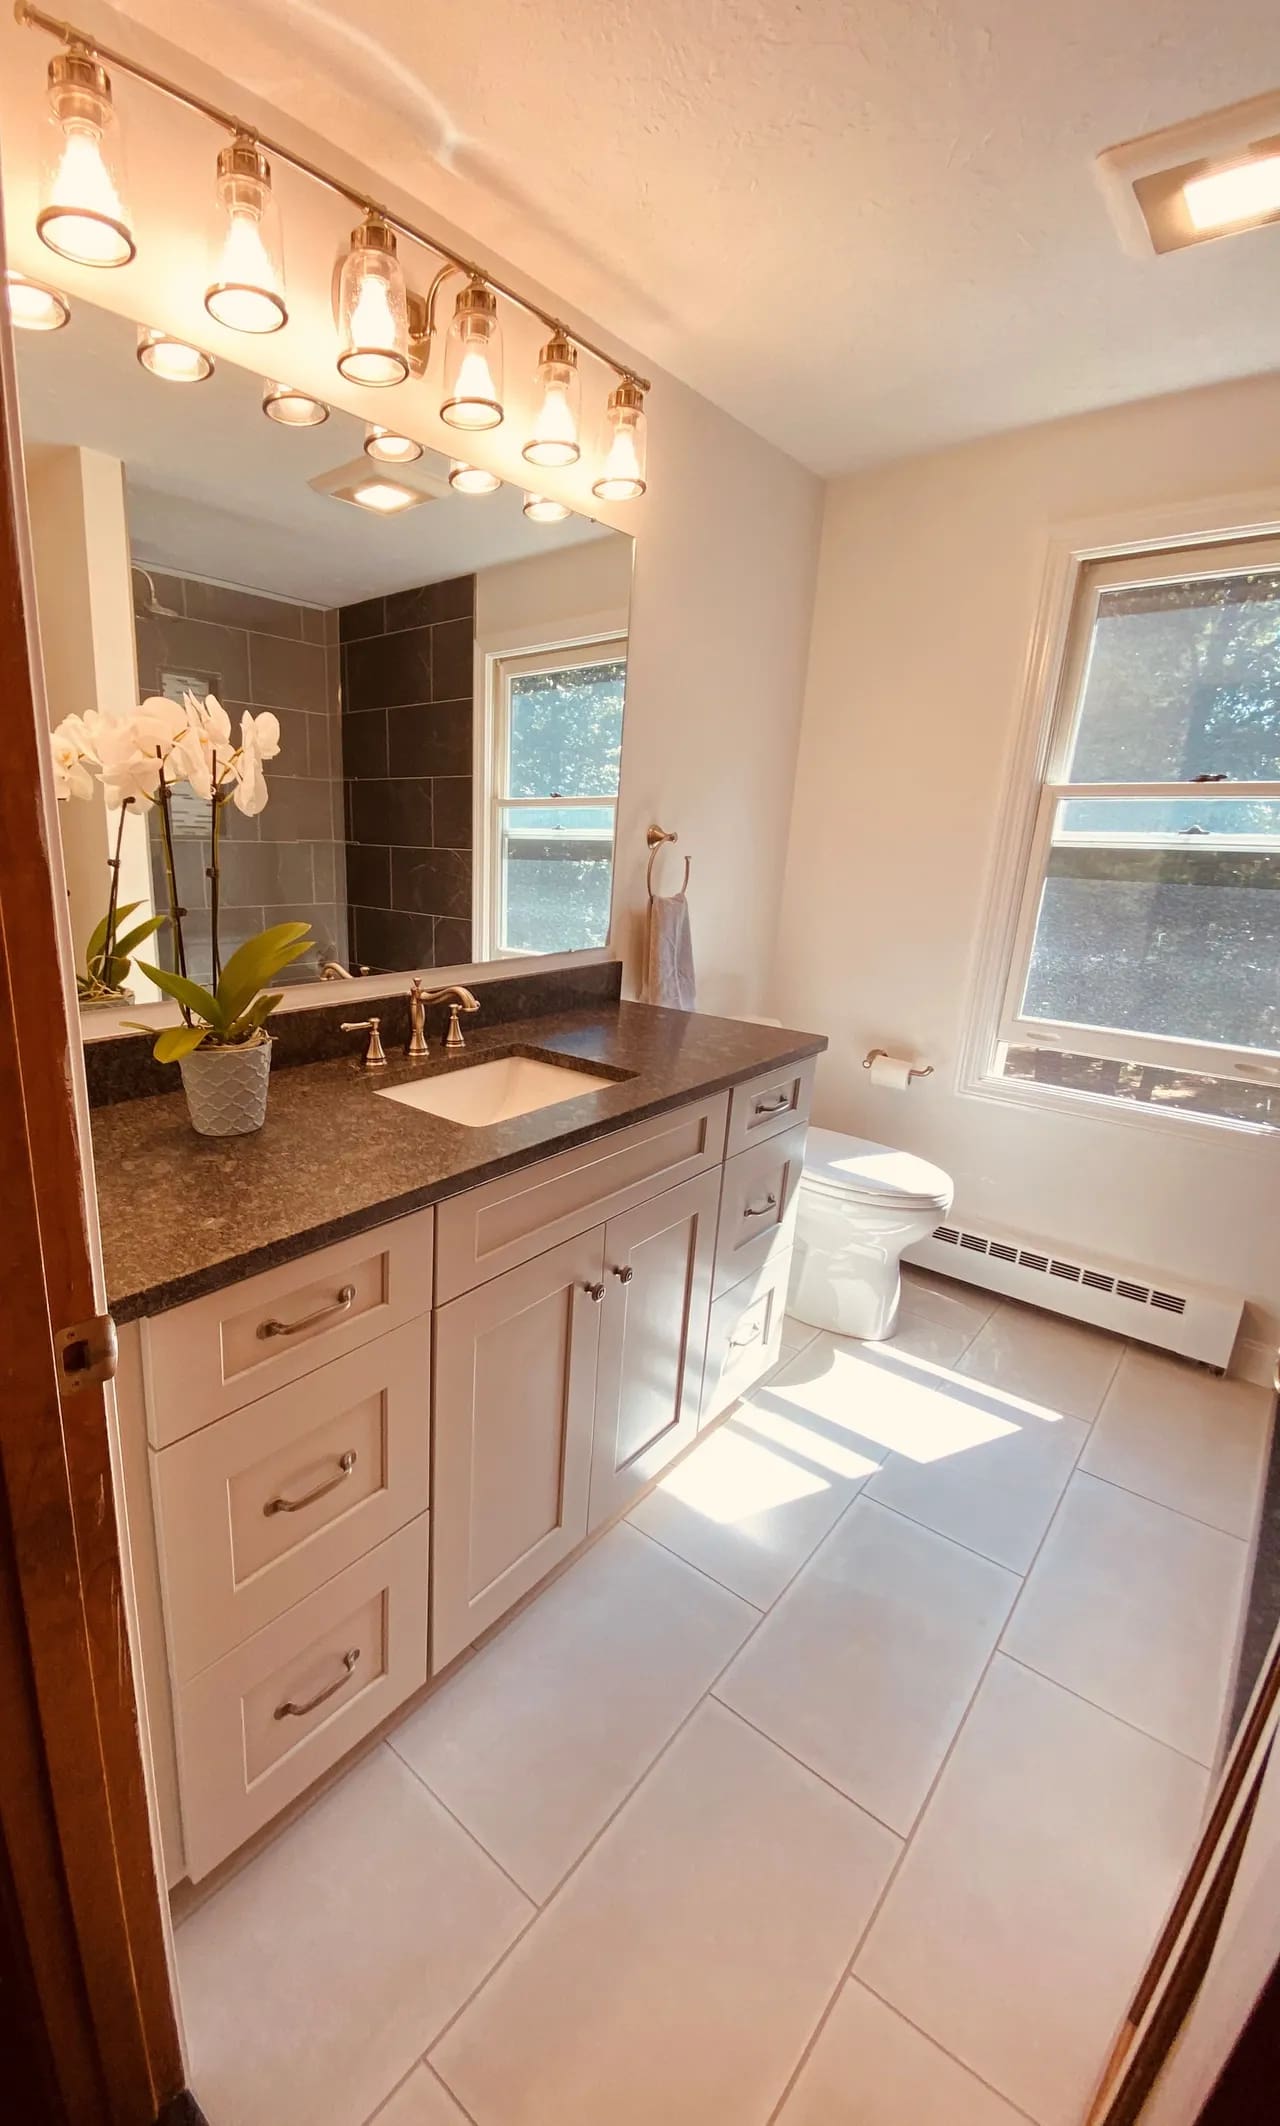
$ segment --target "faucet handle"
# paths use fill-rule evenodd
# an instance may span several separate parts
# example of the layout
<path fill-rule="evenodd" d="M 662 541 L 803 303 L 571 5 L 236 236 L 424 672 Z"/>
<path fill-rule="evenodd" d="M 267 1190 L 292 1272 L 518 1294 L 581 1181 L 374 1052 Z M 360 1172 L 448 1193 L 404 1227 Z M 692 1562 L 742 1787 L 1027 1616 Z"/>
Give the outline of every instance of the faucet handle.
<path fill-rule="evenodd" d="M 372 1016 L 367 1020 L 355 1022 L 341 1022 L 340 1030 L 348 1032 L 355 1031 L 368 1032 L 369 1038 L 362 1064 L 366 1069 L 386 1066 L 387 1060 L 380 1037 L 380 1017 Z"/>

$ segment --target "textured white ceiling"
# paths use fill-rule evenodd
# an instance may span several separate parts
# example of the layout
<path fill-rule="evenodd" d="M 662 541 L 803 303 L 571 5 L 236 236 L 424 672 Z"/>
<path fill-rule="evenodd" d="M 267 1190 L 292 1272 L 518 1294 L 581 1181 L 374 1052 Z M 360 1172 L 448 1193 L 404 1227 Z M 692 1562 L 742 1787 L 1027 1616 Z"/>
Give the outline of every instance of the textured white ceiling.
<path fill-rule="evenodd" d="M 1280 360 L 1280 227 L 1149 261 L 1121 252 L 1092 170 L 1099 149 L 1280 83 L 1276 0 L 930 0 L 472 0 L 466 6 L 387 0 L 183 0 L 125 0 L 126 15 L 181 44 L 347 148 L 807 464 L 827 473 L 1072 411 L 1274 367 Z"/>

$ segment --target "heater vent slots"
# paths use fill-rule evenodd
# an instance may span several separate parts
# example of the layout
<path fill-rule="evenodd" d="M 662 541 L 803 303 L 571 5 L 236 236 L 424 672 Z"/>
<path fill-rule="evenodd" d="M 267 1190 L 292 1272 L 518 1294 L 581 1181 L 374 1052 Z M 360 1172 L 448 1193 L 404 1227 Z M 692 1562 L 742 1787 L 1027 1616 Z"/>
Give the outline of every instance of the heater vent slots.
<path fill-rule="evenodd" d="M 1187 1297 L 1058 1257 L 1024 1248 L 982 1234 L 950 1226 L 938 1226 L 932 1236 L 932 1240 L 956 1247 L 971 1254 L 988 1255 L 994 1260 L 1039 1275 L 1045 1275 L 1099 1294 L 1116 1296 L 1130 1302 L 1180 1316 L 1186 1314 Z"/>

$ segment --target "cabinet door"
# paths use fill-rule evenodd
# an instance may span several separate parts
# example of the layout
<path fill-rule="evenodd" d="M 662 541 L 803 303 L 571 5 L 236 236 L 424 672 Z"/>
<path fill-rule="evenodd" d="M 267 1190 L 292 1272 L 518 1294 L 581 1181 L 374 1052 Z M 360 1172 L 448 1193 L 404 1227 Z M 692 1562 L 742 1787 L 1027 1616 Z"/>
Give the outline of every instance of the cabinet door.
<path fill-rule="evenodd" d="M 432 1600 L 432 1673 L 437 1673 L 572 1551 L 586 1533 L 597 1356 L 600 1336 L 603 1233 L 598 1227 L 457 1298 L 435 1312 L 435 1360 Z"/>
<path fill-rule="evenodd" d="M 707 1333 L 721 1173 L 717 1168 L 611 1220 L 605 1230 L 605 1286 L 591 1480 L 590 1525 L 593 1529 L 612 1516 L 696 1436 Z"/>

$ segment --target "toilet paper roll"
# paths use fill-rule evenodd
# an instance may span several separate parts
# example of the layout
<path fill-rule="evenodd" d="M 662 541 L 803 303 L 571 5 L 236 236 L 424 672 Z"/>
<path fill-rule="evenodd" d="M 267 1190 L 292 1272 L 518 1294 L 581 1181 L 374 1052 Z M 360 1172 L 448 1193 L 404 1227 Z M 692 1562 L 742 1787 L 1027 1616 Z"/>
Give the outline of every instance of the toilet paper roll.
<path fill-rule="evenodd" d="M 872 1084 L 895 1090 L 906 1090 L 910 1087 L 913 1064 L 909 1059 L 881 1053 L 869 1065 L 869 1074 Z"/>

